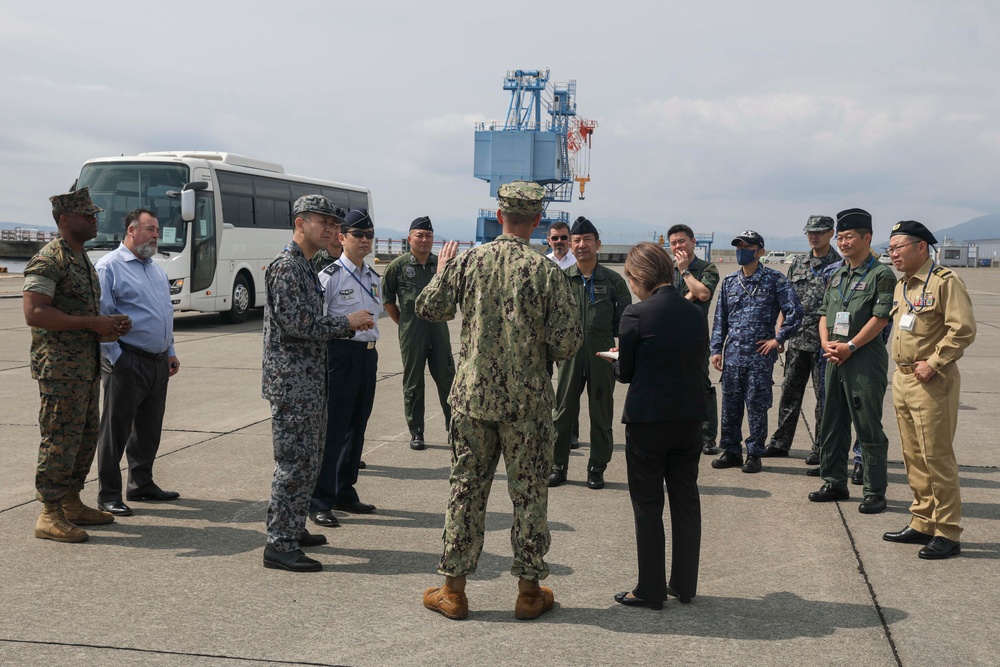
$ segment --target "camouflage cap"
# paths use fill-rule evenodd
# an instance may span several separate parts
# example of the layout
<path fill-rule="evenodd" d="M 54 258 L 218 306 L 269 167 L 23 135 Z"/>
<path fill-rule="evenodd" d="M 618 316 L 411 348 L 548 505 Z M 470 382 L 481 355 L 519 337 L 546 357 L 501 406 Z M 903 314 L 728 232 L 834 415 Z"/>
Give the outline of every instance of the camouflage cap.
<path fill-rule="evenodd" d="M 103 212 L 103 209 L 95 205 L 90 198 L 89 187 L 82 187 L 75 191 L 63 194 L 51 196 L 49 199 L 52 204 L 52 209 L 54 213 L 76 213 L 86 215 L 90 215 Z"/>
<path fill-rule="evenodd" d="M 832 218 L 828 216 L 818 215 L 814 215 L 809 217 L 803 231 L 806 233 L 813 233 L 831 231 L 834 229 L 834 222 Z"/>
<path fill-rule="evenodd" d="M 497 193 L 500 210 L 505 213 L 510 213 L 518 215 L 536 215 L 542 212 L 545 194 L 544 187 L 534 182 L 518 180 L 500 186 Z"/>
<path fill-rule="evenodd" d="M 335 204 L 326 197 L 318 194 L 300 196 L 293 204 L 292 213 L 293 217 L 302 213 L 313 212 L 333 217 L 343 222 L 345 215 L 344 210 Z"/>

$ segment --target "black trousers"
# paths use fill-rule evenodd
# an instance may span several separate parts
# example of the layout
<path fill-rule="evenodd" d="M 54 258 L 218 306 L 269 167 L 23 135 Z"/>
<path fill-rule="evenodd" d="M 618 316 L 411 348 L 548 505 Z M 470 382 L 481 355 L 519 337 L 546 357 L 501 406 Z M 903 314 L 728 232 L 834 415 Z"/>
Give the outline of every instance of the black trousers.
<path fill-rule="evenodd" d="M 663 521 L 664 497 L 664 482 L 669 503 L 671 530 L 671 564 L 669 587 L 679 595 L 692 597 L 696 595 L 700 553 L 701 529 L 700 498 L 697 483 L 699 463 L 701 459 L 701 439 L 702 421 L 651 422 L 626 424 L 626 456 L 629 490 L 634 512 L 638 562 L 638 582 L 633 594 L 643 599 L 656 602 L 666 600 L 665 537 Z"/>
<path fill-rule="evenodd" d="M 335 504 L 350 504 L 358 501 L 359 497 L 355 489 L 364 442 L 365 431 L 374 403 L 378 354 L 375 348 L 368 349 L 364 342 L 333 339 L 328 342 L 328 363 L 327 372 L 328 394 L 327 427 L 323 458 L 317 483 L 310 504 L 310 512 L 330 510 Z"/>
<path fill-rule="evenodd" d="M 120 468 L 123 455 L 128 458 L 128 476 L 127 489 L 129 493 L 146 490 L 153 485 L 152 468 L 160 443 L 169 374 L 168 359 L 165 355 L 159 359 L 148 358 L 131 351 L 123 349 L 114 366 L 102 357 L 102 382 L 104 393 L 97 452 L 99 485 L 98 502 L 122 501 L 122 477 Z"/>

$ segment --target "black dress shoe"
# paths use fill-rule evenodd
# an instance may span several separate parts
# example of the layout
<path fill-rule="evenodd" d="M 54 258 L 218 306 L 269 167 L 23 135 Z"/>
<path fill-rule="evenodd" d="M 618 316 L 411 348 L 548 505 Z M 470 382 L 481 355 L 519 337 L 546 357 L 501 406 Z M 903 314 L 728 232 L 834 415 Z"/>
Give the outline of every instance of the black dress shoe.
<path fill-rule="evenodd" d="M 854 485 L 864 485 L 864 469 L 862 463 L 855 463 L 853 471 L 851 478 L 851 483 Z"/>
<path fill-rule="evenodd" d="M 632 593 L 629 591 L 623 591 L 614 595 L 614 598 L 617 603 L 627 606 L 638 607 L 646 607 L 653 610 L 663 610 L 663 601 L 650 601 L 636 597 L 627 597 Z"/>
<path fill-rule="evenodd" d="M 953 541 L 940 536 L 935 536 L 927 545 L 918 552 L 918 557 L 922 559 L 929 559 L 933 560 L 940 559 L 944 559 L 961 554 L 960 542 Z"/>
<path fill-rule="evenodd" d="M 743 466 L 742 454 L 724 451 L 719 458 L 712 461 L 711 466 L 717 469 L 722 469 Z"/>
<path fill-rule="evenodd" d="M 330 528 L 339 527 L 340 523 L 336 516 L 329 510 L 324 511 L 313 512 L 309 515 L 311 520 L 316 524 L 323 527 Z"/>
<path fill-rule="evenodd" d="M 820 468 L 818 467 L 814 467 L 816 468 L 811 468 L 806 471 L 806 475 L 808 476 L 815 477 L 819 477 L 820 475 Z"/>
<path fill-rule="evenodd" d="M 358 468 L 360 469 L 366 469 L 366 464 L 364 460 L 360 460 Z"/>
<path fill-rule="evenodd" d="M 847 500 L 851 497 L 848 488 L 840 489 L 835 489 L 829 484 L 825 484 L 819 491 L 810 493 L 807 498 L 813 502 L 827 502 Z"/>
<path fill-rule="evenodd" d="M 748 455 L 746 461 L 742 467 L 742 472 L 747 473 L 758 473 L 762 471 L 760 456 Z"/>
<path fill-rule="evenodd" d="M 425 449 L 425 444 L 424 439 L 422 433 L 414 433 L 411 437 L 410 445 L 410 449 L 419 451 Z"/>
<path fill-rule="evenodd" d="M 783 449 L 776 447 L 772 445 L 767 447 L 765 451 L 761 456 L 764 457 L 787 457 L 789 454 L 788 450 Z"/>
<path fill-rule="evenodd" d="M 297 549 L 292 551 L 282 552 L 266 546 L 264 551 L 263 564 L 265 568 L 274 569 L 282 569 L 293 572 L 317 572 L 322 570 L 322 564 L 318 561 L 307 557 L 302 551 Z"/>
<path fill-rule="evenodd" d="M 675 590 L 668 586 L 666 590 L 667 595 L 671 597 L 677 598 L 680 603 L 685 604 L 689 604 L 693 598 L 690 596 L 683 596 L 679 595 Z"/>
<path fill-rule="evenodd" d="M 805 465 L 814 466 L 819 465 L 820 461 L 818 452 L 811 452 L 805 460 Z"/>
<path fill-rule="evenodd" d="M 159 488 L 155 486 L 145 490 L 139 490 L 125 494 L 128 501 L 171 501 L 179 498 L 180 494 L 175 491 L 166 491 Z"/>
<path fill-rule="evenodd" d="M 866 514 L 876 514 L 886 510 L 886 501 L 884 496 L 876 495 L 867 495 L 859 505 L 859 512 Z"/>
<path fill-rule="evenodd" d="M 566 470 L 561 468 L 553 468 L 547 479 L 547 484 L 549 488 L 557 487 L 566 482 L 567 478 Z"/>
<path fill-rule="evenodd" d="M 333 508 L 350 513 L 363 514 L 367 514 L 372 513 L 376 510 L 376 506 L 359 501 L 343 504 L 335 504 Z"/>
<path fill-rule="evenodd" d="M 116 516 L 124 517 L 133 515 L 133 510 L 123 502 L 120 500 L 112 500 L 114 501 L 102 502 L 98 502 L 97 507 L 101 510 Z"/>
<path fill-rule="evenodd" d="M 327 544 L 328 541 L 326 536 L 321 534 L 312 534 L 307 531 L 304 531 L 297 541 L 300 547 L 312 547 Z"/>
<path fill-rule="evenodd" d="M 587 487 L 590 489 L 596 490 L 604 488 L 605 484 L 603 472 L 591 470 L 592 471 L 588 471 L 587 482 Z"/>
<path fill-rule="evenodd" d="M 711 442 L 707 442 L 703 444 L 702 452 L 704 455 L 713 456 L 719 453 L 719 449 Z"/>
<path fill-rule="evenodd" d="M 578 436 L 572 434 L 570 441 L 570 449 L 575 450 L 580 448 L 580 442 Z"/>
<path fill-rule="evenodd" d="M 920 544 L 926 545 L 933 539 L 933 535 L 928 534 L 917 531 L 908 526 L 897 532 L 887 532 L 883 534 L 883 540 L 897 543 Z"/>

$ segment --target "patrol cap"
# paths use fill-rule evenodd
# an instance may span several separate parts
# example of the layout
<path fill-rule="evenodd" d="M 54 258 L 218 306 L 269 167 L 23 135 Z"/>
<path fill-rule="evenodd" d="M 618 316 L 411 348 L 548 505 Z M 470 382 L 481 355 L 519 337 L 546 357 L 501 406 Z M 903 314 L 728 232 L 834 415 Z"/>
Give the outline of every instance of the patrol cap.
<path fill-rule="evenodd" d="M 90 198 L 89 187 L 84 186 L 75 191 L 49 197 L 52 207 L 53 213 L 76 213 L 86 215 L 92 215 L 105 210 L 95 205 Z"/>
<path fill-rule="evenodd" d="M 292 213 L 293 216 L 308 212 L 312 212 L 336 218 L 342 222 L 345 215 L 344 210 L 324 196 L 319 194 L 312 194 L 299 197 L 293 204 Z"/>
<path fill-rule="evenodd" d="M 598 236 L 598 231 L 590 220 L 580 215 L 574 222 L 570 232 L 571 235 L 593 234 Z"/>
<path fill-rule="evenodd" d="M 432 224 L 430 218 L 426 216 L 415 218 L 411 223 L 409 229 L 412 230 L 420 230 L 433 231 Z"/>
<path fill-rule="evenodd" d="M 890 238 L 897 235 L 906 235 L 915 237 L 920 239 L 931 245 L 937 244 L 938 242 L 934 235 L 921 222 L 910 220 L 897 222 L 893 227 L 890 234 Z"/>
<path fill-rule="evenodd" d="M 872 230 L 872 218 L 871 214 L 864 210 L 859 208 L 853 208 L 842 211 L 837 214 L 837 218 L 836 231 L 838 232 L 856 229 Z"/>
<path fill-rule="evenodd" d="M 834 222 L 832 218 L 828 216 L 818 215 L 814 215 L 809 217 L 803 231 L 806 233 L 810 233 L 830 231 L 834 229 Z"/>
<path fill-rule="evenodd" d="M 746 230 L 732 240 L 732 245 L 737 246 L 741 241 L 749 245 L 754 245 L 764 248 L 764 239 L 760 234 L 752 230 Z"/>
<path fill-rule="evenodd" d="M 342 231 L 349 229 L 357 229 L 362 230 L 375 228 L 373 222 L 367 210 L 365 208 L 352 210 L 347 213 L 342 226 Z"/>
<path fill-rule="evenodd" d="M 539 184 L 529 181 L 517 180 L 510 183 L 501 185 L 498 189 L 498 199 L 499 207 L 502 212 L 518 215 L 537 215 L 543 211 L 545 193 L 544 188 Z"/>

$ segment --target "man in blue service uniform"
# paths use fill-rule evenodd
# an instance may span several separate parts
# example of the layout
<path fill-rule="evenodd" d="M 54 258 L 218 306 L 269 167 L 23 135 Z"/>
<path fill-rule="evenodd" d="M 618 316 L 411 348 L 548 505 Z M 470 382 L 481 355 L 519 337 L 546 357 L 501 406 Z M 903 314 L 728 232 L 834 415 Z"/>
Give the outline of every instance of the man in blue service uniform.
<path fill-rule="evenodd" d="M 332 513 L 333 509 L 354 513 L 370 513 L 376 510 L 374 505 L 361 502 L 355 488 L 363 449 L 365 432 L 374 401 L 378 355 L 376 345 L 379 335 L 377 320 L 383 309 L 380 289 L 381 279 L 364 260 L 371 252 L 375 235 L 373 222 L 365 208 L 349 211 L 341 227 L 340 238 L 345 250 L 341 257 L 322 271 L 319 278 L 325 291 L 326 313 L 331 316 L 342 315 L 358 310 L 369 312 L 375 324 L 365 331 L 357 332 L 352 339 L 337 339 L 328 341 L 328 412 L 326 441 L 321 469 L 310 503 L 310 517 L 318 525 L 330 527 L 340 523 Z"/>
<path fill-rule="evenodd" d="M 603 474 L 612 456 L 614 446 L 612 433 L 614 378 L 612 365 L 596 356 L 597 352 L 606 351 L 614 347 L 623 310 L 631 303 L 631 296 L 624 278 L 598 263 L 597 254 L 601 246 L 598 229 L 586 218 L 580 215 L 570 231 L 572 251 L 577 263 L 566 270 L 579 310 L 584 333 L 584 343 L 573 357 L 558 364 L 558 379 L 556 393 L 556 405 L 553 415 L 556 433 L 553 467 L 547 482 L 549 487 L 557 487 L 566 481 L 573 426 L 579 417 L 581 393 L 586 385 L 590 420 L 590 452 L 587 470 L 587 485 L 591 490 L 604 488 Z"/>
<path fill-rule="evenodd" d="M 716 310 L 711 342 L 711 362 L 722 374 L 721 382 L 723 394 L 720 441 L 721 457 L 712 461 L 713 468 L 741 467 L 744 473 L 756 473 L 762 470 L 760 459 L 764 452 L 767 435 L 767 413 L 773 401 L 773 368 L 778 356 L 777 349 L 798 330 L 802 317 L 802 307 L 789 281 L 779 272 L 761 265 L 759 260 L 764 253 L 764 239 L 755 231 L 747 230 L 732 241 L 741 269 L 723 278 Z M 742 454 L 742 425 L 745 405 L 750 433 L 746 439 L 747 457 L 744 464 Z M 775 333 L 779 313 L 785 317 L 780 329 Z"/>
<path fill-rule="evenodd" d="M 314 489 L 322 457 L 327 414 L 326 379 L 326 341 L 332 338 L 352 336 L 352 332 L 370 328 L 375 324 L 369 312 L 358 310 L 347 316 L 326 316 L 323 290 L 310 260 L 325 245 L 342 218 L 343 211 L 321 195 L 306 195 L 295 201 L 292 211 L 294 230 L 292 240 L 268 267 L 265 274 L 266 298 L 263 325 L 263 371 L 262 394 L 271 404 L 273 444 L 275 463 L 270 501 L 267 510 L 267 541 L 263 561 L 264 567 L 299 572 L 320 571 L 322 563 L 304 555 L 300 547 L 321 545 L 327 542 L 325 536 L 309 534 L 305 527 L 310 495 Z"/>
<path fill-rule="evenodd" d="M 881 333 L 889 321 L 896 279 L 891 269 L 881 264 L 871 251 L 872 217 L 867 211 L 855 208 L 837 214 L 837 240 L 845 264 L 832 275 L 824 298 L 819 327 L 826 365 L 824 414 L 820 431 L 820 473 L 825 482 L 823 488 L 808 495 L 812 502 L 827 502 L 848 499 L 846 456 L 851 444 L 851 427 L 853 423 L 861 444 L 864 473 L 864 499 L 859 506 L 859 512 L 869 514 L 881 513 L 886 506 L 888 440 L 882 426 L 882 405 L 887 385 L 888 355 Z"/>
<path fill-rule="evenodd" d="M 409 234 L 410 251 L 396 258 L 386 267 L 382 281 L 384 309 L 399 327 L 399 343 L 403 366 L 403 384 L 404 415 L 411 435 L 410 448 L 416 450 L 425 450 L 424 434 L 425 388 L 424 368 L 428 367 L 435 383 L 447 431 L 451 413 L 448 397 L 455 371 L 448 325 L 443 322 L 429 322 L 416 316 L 414 312 L 416 298 L 436 273 L 438 257 L 431 252 L 434 240 L 433 226 L 429 217 L 423 216 L 411 221 Z"/>

